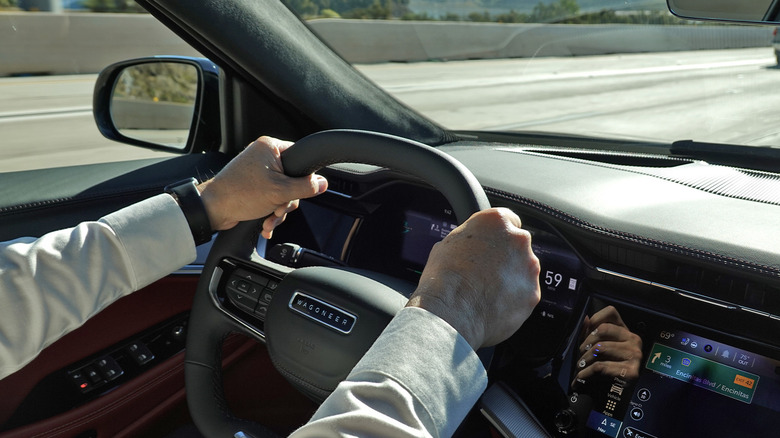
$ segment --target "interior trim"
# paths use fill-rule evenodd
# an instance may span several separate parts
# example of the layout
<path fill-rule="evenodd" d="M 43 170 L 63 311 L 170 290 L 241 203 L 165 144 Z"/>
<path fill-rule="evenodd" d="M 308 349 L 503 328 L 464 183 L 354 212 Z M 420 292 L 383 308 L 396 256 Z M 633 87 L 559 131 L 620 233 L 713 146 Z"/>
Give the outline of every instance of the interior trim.
<path fill-rule="evenodd" d="M 596 270 L 601 273 L 607 275 L 639 283 L 645 285 L 662 289 L 673 292 L 682 297 L 690 299 L 729 310 L 744 311 L 775 320 L 780 320 L 780 315 L 776 315 L 766 312 L 737 304 L 719 300 L 694 292 L 652 281 L 606 269 L 597 267 Z"/>

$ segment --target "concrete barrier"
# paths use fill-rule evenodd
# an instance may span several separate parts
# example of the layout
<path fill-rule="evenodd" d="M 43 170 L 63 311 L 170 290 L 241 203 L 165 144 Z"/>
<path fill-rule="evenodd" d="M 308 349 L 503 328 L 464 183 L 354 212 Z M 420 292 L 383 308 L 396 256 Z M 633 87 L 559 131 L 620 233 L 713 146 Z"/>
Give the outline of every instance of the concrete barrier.
<path fill-rule="evenodd" d="M 95 73 L 112 63 L 131 58 L 163 54 L 193 56 L 201 55 L 150 15 L 74 13 L 62 14 L 21 12 L 23 13 L 0 13 L 0 75 L 21 74 L 70 74 Z"/>
<path fill-rule="evenodd" d="M 398 61 L 451 60 L 482 58 L 502 58 L 548 56 L 577 56 L 622 53 L 741 48 L 770 46 L 773 28 L 760 26 L 665 26 L 597 25 L 515 24 L 435 22 L 359 21 L 328 20 L 311 21 L 312 28 L 331 44 L 336 51 L 351 62 L 366 63 Z"/>
<path fill-rule="evenodd" d="M 381 21 L 323 19 L 310 22 L 312 29 L 324 37 L 335 50 L 348 61 L 357 63 L 400 62 L 486 58 L 595 55 L 599 54 L 733 48 L 770 46 L 771 27 L 749 26 L 642 26 L 620 25 L 567 25 Z M 27 74 L 61 74 L 94 73 L 111 63 L 130 58 L 163 54 L 197 56 L 197 52 L 149 15 L 72 13 L 65 14 L 0 12 L 0 75 Z"/>
<path fill-rule="evenodd" d="M 128 129 L 169 130 L 188 130 L 192 123 L 194 111 L 194 102 L 190 104 L 182 104 L 167 102 L 156 102 L 149 100 L 135 100 L 114 98 L 112 102 L 112 116 L 114 123 L 119 130 Z"/>

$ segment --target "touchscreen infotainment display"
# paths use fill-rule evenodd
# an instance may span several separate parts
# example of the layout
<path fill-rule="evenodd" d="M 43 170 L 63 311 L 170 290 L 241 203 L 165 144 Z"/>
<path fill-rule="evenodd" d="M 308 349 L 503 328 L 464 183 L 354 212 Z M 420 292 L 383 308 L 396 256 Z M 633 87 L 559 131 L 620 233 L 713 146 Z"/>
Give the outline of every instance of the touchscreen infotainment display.
<path fill-rule="evenodd" d="M 745 437 L 774 436 L 780 428 L 780 361 L 734 345 L 707 338 L 671 327 L 659 329 L 646 350 L 638 380 L 627 385 L 612 385 L 602 388 L 604 403 L 594 407 L 587 419 L 587 427 L 598 436 L 633 438 L 670 437 Z"/>

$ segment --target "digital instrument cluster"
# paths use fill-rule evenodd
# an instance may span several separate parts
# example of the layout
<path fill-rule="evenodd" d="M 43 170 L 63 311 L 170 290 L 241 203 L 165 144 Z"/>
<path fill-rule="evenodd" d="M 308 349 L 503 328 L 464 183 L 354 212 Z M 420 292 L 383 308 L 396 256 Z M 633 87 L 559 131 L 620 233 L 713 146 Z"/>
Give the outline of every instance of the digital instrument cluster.
<path fill-rule="evenodd" d="M 375 271 L 408 281 L 413 284 L 417 283 L 433 246 L 457 228 L 458 222 L 450 206 L 438 192 L 417 187 L 412 190 L 406 184 L 384 188 L 345 209 L 326 206 L 311 202 L 302 202 L 298 212 L 290 215 L 285 226 L 277 229 L 271 246 L 292 241 L 308 251 L 320 253 L 327 258 L 340 260 L 347 266 Z M 582 262 L 564 240 L 542 224 L 531 224 L 523 226 L 531 232 L 533 251 L 540 260 L 541 272 L 539 281 L 542 292 L 541 301 L 521 330 L 535 333 L 534 336 L 515 336 L 519 339 L 531 339 L 521 347 L 527 355 L 546 356 L 564 340 L 572 325 L 570 320 L 581 300 L 584 272 Z"/>

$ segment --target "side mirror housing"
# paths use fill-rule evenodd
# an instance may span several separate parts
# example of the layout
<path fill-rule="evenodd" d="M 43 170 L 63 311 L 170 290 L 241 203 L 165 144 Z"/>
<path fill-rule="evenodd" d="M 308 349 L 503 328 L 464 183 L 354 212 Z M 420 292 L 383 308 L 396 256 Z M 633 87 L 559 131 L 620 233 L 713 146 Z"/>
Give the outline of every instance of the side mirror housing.
<path fill-rule="evenodd" d="M 93 112 L 98 129 L 106 138 L 128 144 L 171 152 L 196 153 L 219 148 L 222 139 L 221 132 L 218 67 L 207 59 L 184 57 L 151 57 L 124 61 L 110 65 L 99 74 L 93 96 Z"/>
<path fill-rule="evenodd" d="M 667 4 L 670 11 L 681 18 L 694 19 L 743 22 L 766 24 L 777 24 L 780 11 L 780 4 L 772 0 L 667 0 Z"/>

